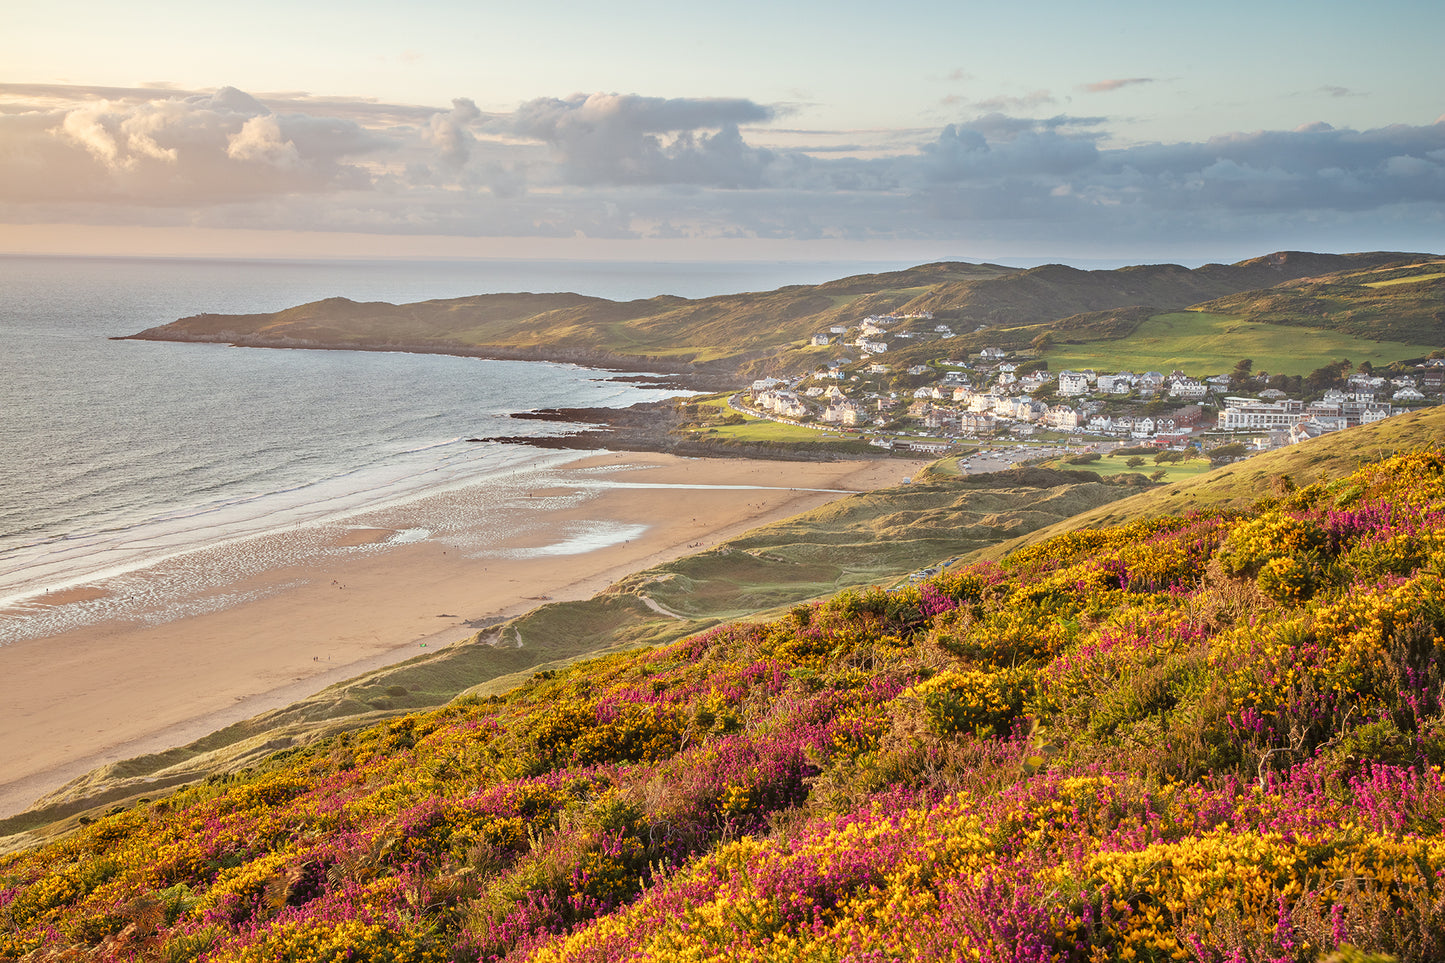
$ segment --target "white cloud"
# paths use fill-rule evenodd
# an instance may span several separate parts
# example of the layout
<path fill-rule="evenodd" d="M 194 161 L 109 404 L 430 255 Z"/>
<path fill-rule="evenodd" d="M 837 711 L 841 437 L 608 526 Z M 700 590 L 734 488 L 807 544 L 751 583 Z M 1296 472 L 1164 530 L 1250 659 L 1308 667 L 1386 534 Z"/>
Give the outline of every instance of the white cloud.
<path fill-rule="evenodd" d="M 228 157 L 235 160 L 263 163 L 282 168 L 294 168 L 300 164 L 300 156 L 294 141 L 284 139 L 278 122 L 271 116 L 248 117 L 238 133 L 229 138 L 226 152 Z"/>
<path fill-rule="evenodd" d="M 1129 240 L 1153 245 L 1175 238 L 1247 238 L 1299 231 L 1291 246 L 1315 247 L 1310 230 L 1390 230 L 1438 240 L 1445 217 L 1445 119 L 1433 125 L 1352 130 L 1316 123 L 1285 131 L 1226 132 L 1204 140 L 1109 148 L 1109 118 L 991 112 L 932 131 L 811 131 L 773 127 L 782 110 L 743 99 L 663 98 L 607 94 L 535 99 L 507 113 L 486 113 L 465 97 L 442 109 L 287 93 L 261 96 L 225 87 L 214 91 L 0 85 L 0 221 L 186 224 L 301 230 L 506 236 L 850 237 Z"/>
<path fill-rule="evenodd" d="M 731 188 L 761 186 L 772 152 L 748 146 L 739 133 L 739 125 L 773 119 L 774 109 L 741 99 L 656 98 L 613 94 L 575 95 L 567 99 L 545 98 L 526 102 L 512 116 L 494 121 L 489 127 L 495 131 L 542 141 L 552 148 L 564 182 L 582 184 L 633 185 L 670 183 Z"/>

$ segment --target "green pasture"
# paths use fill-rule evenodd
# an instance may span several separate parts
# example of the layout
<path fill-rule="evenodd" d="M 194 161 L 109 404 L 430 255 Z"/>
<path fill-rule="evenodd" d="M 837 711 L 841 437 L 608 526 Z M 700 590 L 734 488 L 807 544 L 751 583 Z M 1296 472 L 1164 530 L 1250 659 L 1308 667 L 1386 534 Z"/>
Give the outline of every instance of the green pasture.
<path fill-rule="evenodd" d="M 1239 359 L 1252 358 L 1254 371 L 1303 376 L 1325 365 L 1346 358 L 1357 364 L 1367 360 L 1377 367 L 1430 351 L 1429 345 L 1367 340 L 1331 331 L 1249 321 L 1230 316 L 1192 311 L 1159 314 L 1146 320 L 1128 339 L 1057 345 L 1045 354 L 1052 370 L 1087 368 L 1104 371 L 1128 370 L 1168 372 L 1176 368 L 1196 377 L 1228 372 Z"/>
<path fill-rule="evenodd" d="M 1445 272 L 1402 277 L 1372 282 L 1366 282 L 1365 286 L 1373 288 L 1381 288 L 1399 285 L 1415 283 L 1445 278 Z"/>
<path fill-rule="evenodd" d="M 744 414 L 745 423 L 733 425 L 720 424 L 693 430 L 693 436 L 702 439 L 748 443 L 785 443 L 835 444 L 855 447 L 866 444 L 863 434 L 850 434 L 830 425 L 812 428 L 751 417 Z M 735 413 L 728 405 L 726 395 L 706 400 L 694 399 L 693 403 L 701 407 L 715 408 L 721 417 Z"/>
<path fill-rule="evenodd" d="M 1127 465 L 1128 456 L 1113 457 L 1106 455 L 1097 461 L 1081 465 L 1070 465 L 1061 460 L 1049 463 L 1049 467 L 1064 468 L 1075 468 L 1088 471 L 1093 471 L 1106 478 L 1125 473 L 1139 473 L 1149 477 L 1161 469 L 1166 473 L 1162 481 L 1173 482 L 1200 476 L 1211 470 L 1211 464 L 1207 458 L 1195 458 L 1180 462 L 1155 464 L 1151 456 L 1142 456 L 1144 464 L 1135 468 Z"/>

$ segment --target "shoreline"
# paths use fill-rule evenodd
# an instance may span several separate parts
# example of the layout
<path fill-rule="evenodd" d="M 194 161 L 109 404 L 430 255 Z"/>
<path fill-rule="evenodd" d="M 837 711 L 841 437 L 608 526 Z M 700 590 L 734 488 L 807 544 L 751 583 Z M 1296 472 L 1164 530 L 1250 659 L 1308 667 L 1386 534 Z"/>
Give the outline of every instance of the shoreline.
<path fill-rule="evenodd" d="M 732 369 L 647 356 L 618 354 L 600 349 L 521 348 L 498 345 L 352 342 L 326 342 L 295 338 L 278 338 L 255 335 L 226 336 L 162 330 L 170 325 L 160 325 L 133 334 L 110 336 L 111 341 L 152 341 L 194 344 L 218 344 L 236 348 L 348 351 L 442 355 L 504 361 L 528 361 L 572 365 L 612 372 L 615 380 L 688 390 L 713 391 L 728 390 L 738 382 Z M 638 374 L 644 369 L 651 369 L 657 375 Z M 191 319 L 183 318 L 172 325 Z"/>
<path fill-rule="evenodd" d="M 760 524 L 784 518 L 855 492 L 896 484 L 922 463 L 893 460 L 784 463 L 743 459 L 686 459 L 668 453 L 598 453 L 529 474 L 527 494 L 498 501 L 487 485 L 462 488 L 317 531 L 328 544 L 314 558 L 243 576 L 205 600 L 196 614 L 154 624 L 140 618 L 110 621 L 0 647 L 0 670 L 8 680 L 0 732 L 0 817 L 22 812 L 45 795 L 98 766 L 185 744 L 232 723 L 293 703 L 341 680 L 471 637 L 482 624 L 517 616 L 547 601 L 589 598 L 628 574 L 711 547 Z M 426 531 L 426 537 L 398 542 L 394 533 Z M 449 531 L 435 528 L 448 517 L 464 519 Z"/>

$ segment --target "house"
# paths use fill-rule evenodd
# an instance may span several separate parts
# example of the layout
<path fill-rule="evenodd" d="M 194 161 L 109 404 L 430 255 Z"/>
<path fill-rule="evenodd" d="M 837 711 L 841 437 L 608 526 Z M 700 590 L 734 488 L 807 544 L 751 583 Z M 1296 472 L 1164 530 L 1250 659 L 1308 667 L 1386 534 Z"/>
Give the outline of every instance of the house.
<path fill-rule="evenodd" d="M 1410 387 L 1403 387 L 1396 391 L 1392 396 L 1392 400 L 1398 402 L 1406 402 L 1423 401 L 1426 396 L 1416 388 Z"/>
<path fill-rule="evenodd" d="M 1175 427 L 1182 428 L 1197 426 L 1203 418 L 1203 408 L 1197 404 L 1189 404 L 1175 410 L 1171 417 Z"/>
<path fill-rule="evenodd" d="M 879 354 L 887 352 L 889 346 L 885 343 L 880 341 L 863 339 L 859 338 L 858 347 L 870 354 Z"/>
<path fill-rule="evenodd" d="M 961 413 L 959 420 L 960 428 L 964 433 L 977 435 L 991 433 L 995 430 L 996 424 L 993 415 L 969 412 Z"/>
<path fill-rule="evenodd" d="M 1368 424 L 1383 420 L 1391 416 L 1393 412 L 1390 405 L 1377 405 L 1363 411 L 1360 416 L 1360 424 Z"/>
<path fill-rule="evenodd" d="M 1133 389 L 1137 376 L 1130 372 L 1123 371 L 1112 375 L 1099 375 L 1097 381 L 1097 387 L 1100 392 L 1109 394 L 1124 395 L 1130 393 Z"/>
<path fill-rule="evenodd" d="M 1059 373 L 1058 395 L 1068 397 L 1083 395 L 1089 393 L 1089 380 L 1086 373 L 1067 370 Z"/>
<path fill-rule="evenodd" d="M 987 393 L 975 393 L 969 402 L 969 410 L 976 413 L 983 413 L 995 411 L 999 396 L 992 392 Z"/>
<path fill-rule="evenodd" d="M 1007 352 L 1001 348 L 993 347 L 986 347 L 980 352 L 980 356 L 983 360 L 990 361 L 1002 360 L 1007 356 Z"/>
<path fill-rule="evenodd" d="M 1051 382 L 1054 378 L 1046 371 L 1033 371 L 1023 376 L 1019 383 L 1021 389 L 1028 393 L 1033 393 Z"/>
<path fill-rule="evenodd" d="M 808 415 L 808 408 L 794 392 L 769 390 L 757 395 L 754 400 L 756 405 L 763 410 L 772 412 L 786 418 L 800 418 Z"/>
<path fill-rule="evenodd" d="M 943 428 L 955 423 L 957 419 L 957 413 L 947 408 L 934 407 L 924 419 L 925 426 L 931 429 Z"/>
<path fill-rule="evenodd" d="M 829 405 L 823 411 L 820 417 L 823 422 L 851 426 L 855 426 L 866 421 L 866 416 L 859 406 L 850 401 L 842 400 Z"/>
<path fill-rule="evenodd" d="M 1168 397 L 1191 400 L 1202 400 L 1207 396 L 1208 387 L 1205 383 L 1185 377 L 1181 377 L 1172 381 L 1169 388 Z"/>
<path fill-rule="evenodd" d="M 1066 430 L 1078 429 L 1081 422 L 1081 417 L 1078 411 L 1067 405 L 1056 405 L 1047 409 L 1043 419 L 1046 425 Z"/>
<path fill-rule="evenodd" d="M 832 340 L 829 334 L 819 333 L 812 336 L 810 343 L 813 346 L 826 346 L 830 344 Z"/>

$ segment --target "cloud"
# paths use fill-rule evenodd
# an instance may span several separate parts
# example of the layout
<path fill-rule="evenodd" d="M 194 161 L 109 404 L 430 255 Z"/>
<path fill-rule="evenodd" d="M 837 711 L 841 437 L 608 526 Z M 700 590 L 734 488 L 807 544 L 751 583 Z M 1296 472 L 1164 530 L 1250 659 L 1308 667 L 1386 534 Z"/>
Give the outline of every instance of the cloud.
<path fill-rule="evenodd" d="M 118 98 L 81 98 L 80 102 L 0 116 L 0 142 L 10 145 L 0 156 L 0 201 L 63 200 L 163 205 L 227 203 L 240 198 L 327 191 L 366 182 L 371 175 L 354 162 L 387 146 L 387 138 L 348 120 L 315 115 L 276 113 L 251 94 L 227 86 L 211 92 L 131 91 Z M 36 108 L 56 103 L 60 90 L 35 90 L 42 99 Z"/>
<path fill-rule="evenodd" d="M 438 147 L 443 162 L 455 168 L 463 167 L 469 158 L 474 140 L 469 128 L 472 123 L 482 118 L 482 114 L 473 101 L 465 97 L 452 100 L 452 110 L 433 114 L 429 122 L 428 132 L 430 140 Z"/>
<path fill-rule="evenodd" d="M 1110 118 L 1000 109 L 934 129 L 829 130 L 774 126 L 787 110 L 742 99 L 656 98 L 625 93 L 532 99 L 510 111 L 489 113 L 461 96 L 447 107 L 387 104 L 294 92 L 266 94 L 223 88 L 211 91 L 0 85 L 0 221 L 158 224 L 462 236 L 709 237 L 959 239 L 1159 245 L 1178 239 L 1274 238 L 1244 246 L 1319 247 L 1327 236 L 1365 237 L 1367 230 L 1411 231 L 1434 241 L 1370 241 L 1371 246 L 1436 246 L 1445 228 L 1445 123 L 1355 130 L 1315 122 L 1287 130 L 1222 133 L 1198 140 L 1112 146 Z"/>
<path fill-rule="evenodd" d="M 542 98 L 523 104 L 512 116 L 487 125 L 490 131 L 541 141 L 551 148 L 559 164 L 561 178 L 565 183 L 601 185 L 682 184 L 730 188 L 759 187 L 773 153 L 746 145 L 738 125 L 772 120 L 775 109 L 740 99 L 657 98 L 612 94 L 575 95 L 566 99 Z"/>
<path fill-rule="evenodd" d="M 300 164 L 300 155 L 294 141 L 285 138 L 276 119 L 270 116 L 255 116 L 247 119 L 239 132 L 228 139 L 227 156 L 236 160 L 265 163 L 277 167 L 292 168 Z"/>
<path fill-rule="evenodd" d="M 1137 77 L 1135 78 L 1120 78 L 1103 80 L 1080 85 L 1079 89 L 1086 92 L 1095 93 L 1104 93 L 1111 92 L 1131 86 L 1155 83 L 1157 78 L 1147 77 Z"/>
<path fill-rule="evenodd" d="M 1087 169 L 1096 164 L 1099 155 L 1092 136 L 1075 129 L 1093 125 L 1097 119 L 1058 117 L 1042 120 L 1014 118 L 999 114 L 991 114 L 970 123 L 946 126 L 936 140 L 923 148 L 921 168 L 928 182 L 994 181 L 1001 178 L 1015 180 L 1038 176 L 1062 176 Z"/>

